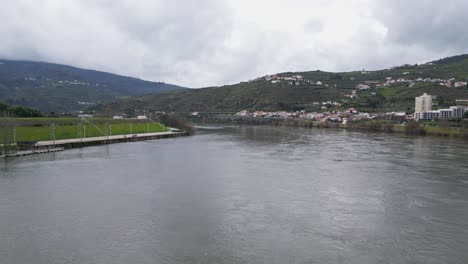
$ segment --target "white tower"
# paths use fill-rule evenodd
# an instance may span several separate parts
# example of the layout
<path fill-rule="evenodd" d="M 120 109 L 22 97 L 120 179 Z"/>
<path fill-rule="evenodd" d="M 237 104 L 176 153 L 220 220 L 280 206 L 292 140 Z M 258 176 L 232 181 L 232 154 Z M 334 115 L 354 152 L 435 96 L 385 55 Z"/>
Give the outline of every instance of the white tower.
<path fill-rule="evenodd" d="M 424 93 L 422 96 L 418 97 L 416 97 L 415 104 L 415 113 L 420 113 L 432 111 L 432 96 L 427 94 L 428 93 Z"/>

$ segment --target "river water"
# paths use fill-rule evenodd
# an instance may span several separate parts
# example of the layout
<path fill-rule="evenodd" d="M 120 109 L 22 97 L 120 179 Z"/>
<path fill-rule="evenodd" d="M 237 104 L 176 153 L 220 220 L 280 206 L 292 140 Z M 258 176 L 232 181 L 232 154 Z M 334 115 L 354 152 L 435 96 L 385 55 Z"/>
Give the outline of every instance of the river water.
<path fill-rule="evenodd" d="M 108 145 L 0 161 L 0 264 L 101 263 L 121 264 L 160 263 L 464 263 L 468 263 L 468 142 L 439 138 L 360 133 L 347 131 L 244 126 L 200 129 L 196 136 L 143 142 Z"/>

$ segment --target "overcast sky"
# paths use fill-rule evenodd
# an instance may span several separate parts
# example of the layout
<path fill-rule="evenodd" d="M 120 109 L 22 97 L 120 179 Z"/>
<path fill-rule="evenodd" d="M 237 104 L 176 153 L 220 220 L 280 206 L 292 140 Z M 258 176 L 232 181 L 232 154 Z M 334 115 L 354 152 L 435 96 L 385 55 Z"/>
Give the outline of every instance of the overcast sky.
<path fill-rule="evenodd" d="M 162 81 L 195 88 L 234 83 L 277 72 L 314 70 L 341 71 L 384 68 L 409 63 L 419 63 L 457 54 L 468 53 L 468 1 L 462 0 L 225 0 L 0 0 L 0 58 L 39 60 L 101 70 L 156 81 Z"/>

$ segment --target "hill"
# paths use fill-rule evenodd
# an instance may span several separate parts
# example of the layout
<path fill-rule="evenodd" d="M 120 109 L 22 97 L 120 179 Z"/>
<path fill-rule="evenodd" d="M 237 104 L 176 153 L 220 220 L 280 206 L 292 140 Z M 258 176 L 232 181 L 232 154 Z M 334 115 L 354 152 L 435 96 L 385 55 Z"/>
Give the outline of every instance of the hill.
<path fill-rule="evenodd" d="M 12 105 L 22 105 L 37 108 L 44 112 L 67 112 L 86 109 L 95 104 L 104 103 L 123 98 L 133 96 L 138 96 L 184 89 L 178 86 L 159 82 L 152 82 L 93 70 L 89 70 L 63 65 L 41 62 L 4 60 L 0 59 L 0 101 L 4 101 Z"/>
<path fill-rule="evenodd" d="M 236 112 L 244 109 L 251 110 L 285 110 L 289 111 L 296 110 L 318 111 L 340 109 L 355 107 L 363 111 L 413 111 L 414 105 L 414 98 L 426 92 L 438 96 L 437 104 L 441 107 L 456 104 L 455 99 L 468 99 L 468 89 L 466 83 L 468 76 L 468 55 L 463 55 L 419 65 L 405 65 L 389 69 L 374 71 L 360 71 L 336 73 L 319 71 L 299 72 L 287 72 L 258 78 L 254 80 L 233 85 L 171 92 L 124 99 L 101 106 L 97 109 L 116 112 L 121 111 L 129 113 L 138 110 L 190 112 L 194 111 L 205 112 Z"/>

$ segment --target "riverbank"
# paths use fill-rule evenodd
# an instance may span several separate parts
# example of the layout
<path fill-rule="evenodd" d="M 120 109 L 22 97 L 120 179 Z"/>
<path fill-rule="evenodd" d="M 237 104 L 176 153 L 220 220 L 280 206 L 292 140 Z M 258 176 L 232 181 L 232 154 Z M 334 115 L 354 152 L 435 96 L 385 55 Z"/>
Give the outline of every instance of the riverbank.
<path fill-rule="evenodd" d="M 0 118 L 0 143 L 4 144 L 13 143 L 44 141 L 54 139 L 67 139 L 78 138 L 95 137 L 111 135 L 119 135 L 144 133 L 165 132 L 170 130 L 157 122 L 147 119 L 140 120 L 138 119 L 122 119 L 100 118 Z"/>
<path fill-rule="evenodd" d="M 167 132 L 132 134 L 109 136 L 82 138 L 55 140 L 39 141 L 26 147 L 22 146 L 25 150 L 16 151 L 0 155 L 3 158 L 24 156 L 36 154 L 40 154 L 54 152 L 61 150 L 86 147 L 100 145 L 130 142 L 142 141 L 160 139 L 184 136 L 188 136 L 189 133 L 182 131 L 176 131 L 172 130 Z"/>
<path fill-rule="evenodd" d="M 14 158 L 18 157 L 34 155 L 39 154 L 53 153 L 63 151 L 65 150 L 62 148 L 54 148 L 52 149 L 48 149 L 34 150 L 20 151 L 13 153 L 6 154 L 4 155 L 0 155 L 0 158 Z"/>
<path fill-rule="evenodd" d="M 445 122 L 441 125 L 420 123 L 414 122 L 403 124 L 398 124 L 391 120 L 373 120 L 351 121 L 346 124 L 326 122 L 320 122 L 311 120 L 296 118 L 288 118 L 286 119 L 278 118 L 244 117 L 229 115 L 214 116 L 205 117 L 201 120 L 196 120 L 200 123 L 226 123 L 244 125 L 265 125 L 291 127 L 316 128 L 339 129 L 345 129 L 366 132 L 398 133 L 419 136 L 431 136 L 464 139 L 468 140 L 468 121 L 457 122 L 457 126 L 451 126 L 450 122 Z"/>
<path fill-rule="evenodd" d="M 34 145 L 41 144 L 40 142 L 55 141 L 60 143 L 62 139 L 66 142 L 79 142 L 85 144 L 95 141 L 98 138 L 107 138 L 120 135 L 125 138 L 137 134 L 166 132 L 170 131 L 170 129 L 150 119 L 123 119 L 101 118 L 88 118 L 70 117 L 64 118 L 49 117 L 45 118 L 0 118 L 0 154 L 4 154 L 15 153 L 19 151 L 30 151 L 34 149 Z"/>
<path fill-rule="evenodd" d="M 347 129 L 354 130 L 375 132 L 394 133 L 399 133 L 411 135 L 428 136 L 444 137 L 464 139 L 468 140 L 468 128 L 461 126 L 451 126 L 445 122 L 443 126 L 439 125 L 426 125 L 415 122 L 411 122 L 404 124 L 396 124 L 390 121 L 384 120 L 373 120 L 369 121 L 353 122 L 341 127 Z"/>
<path fill-rule="evenodd" d="M 189 135 L 185 132 L 179 132 L 169 131 L 167 132 L 149 133 L 108 136 L 95 137 L 83 138 L 71 139 L 42 141 L 38 142 L 30 146 L 34 149 L 44 149 L 52 147 L 61 147 L 67 149 L 88 146 L 129 142 L 141 141 L 174 137 L 183 136 Z"/>

